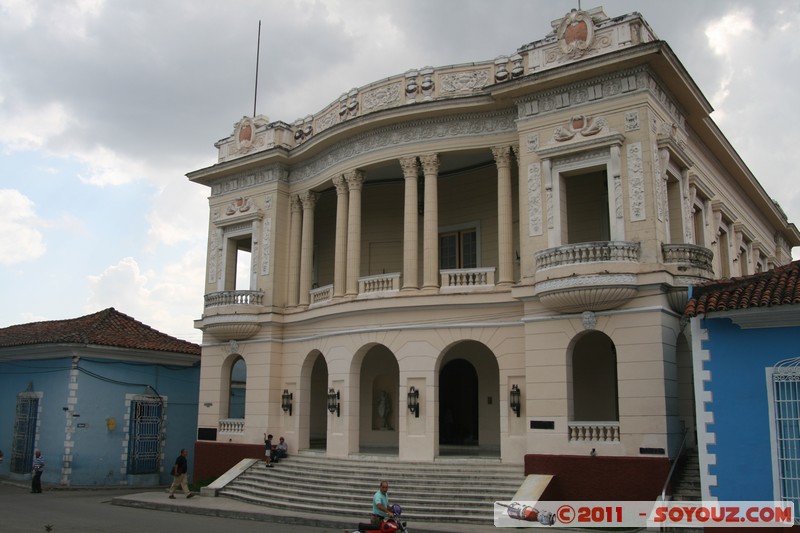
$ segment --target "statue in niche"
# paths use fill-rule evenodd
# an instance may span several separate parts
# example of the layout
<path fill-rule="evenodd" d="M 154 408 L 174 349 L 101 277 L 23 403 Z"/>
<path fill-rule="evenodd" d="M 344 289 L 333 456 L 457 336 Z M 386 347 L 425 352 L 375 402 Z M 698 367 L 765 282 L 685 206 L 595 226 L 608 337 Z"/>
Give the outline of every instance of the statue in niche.
<path fill-rule="evenodd" d="M 391 429 L 389 423 L 389 419 L 391 412 L 390 398 L 388 392 L 384 390 L 381 395 L 378 401 L 378 413 L 381 423 L 381 429 L 388 430 L 386 429 Z"/>

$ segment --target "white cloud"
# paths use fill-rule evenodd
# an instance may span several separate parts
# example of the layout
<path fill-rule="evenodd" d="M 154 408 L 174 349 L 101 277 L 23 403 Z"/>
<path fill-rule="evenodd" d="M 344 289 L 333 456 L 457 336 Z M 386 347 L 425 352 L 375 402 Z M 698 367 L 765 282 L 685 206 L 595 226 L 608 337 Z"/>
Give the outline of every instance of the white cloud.
<path fill-rule="evenodd" d="M 50 139 L 65 132 L 75 121 L 62 103 L 54 102 L 38 107 L 18 109 L 10 109 L 10 103 L 0 94 L 0 103 L 6 104 L 0 108 L 0 144 L 4 145 L 7 151 L 39 149 L 46 145 Z"/>
<path fill-rule="evenodd" d="M 730 86 L 735 77 L 739 77 L 743 75 L 742 69 L 737 69 L 737 65 L 746 65 L 746 62 L 736 61 L 737 52 L 746 42 L 746 34 L 754 32 L 754 27 L 750 13 L 743 11 L 737 11 L 728 14 L 706 26 L 705 33 L 708 44 L 714 54 L 722 58 L 725 64 L 724 72 L 711 99 L 712 104 L 716 107 L 722 106 L 730 93 Z"/>
<path fill-rule="evenodd" d="M 101 187 L 126 184 L 142 177 L 146 173 L 144 164 L 139 161 L 124 157 L 103 146 L 98 146 L 92 149 L 75 154 L 76 159 L 87 165 L 89 172 L 85 175 L 79 175 L 80 182 Z"/>
<path fill-rule="evenodd" d="M 33 260 L 42 256 L 46 250 L 43 235 L 37 228 L 43 224 L 42 220 L 35 214 L 33 201 L 15 189 L 0 189 L 0 264 L 9 265 Z"/>
<path fill-rule="evenodd" d="M 187 252 L 177 263 L 161 266 L 156 270 L 143 272 L 135 258 L 126 257 L 96 276 L 88 276 L 89 292 L 86 308 L 87 313 L 112 307 L 164 333 L 197 342 L 201 334 L 191 329 L 192 322 L 202 314 L 202 293 L 204 265 L 204 249 Z M 195 284 L 189 283 L 195 279 Z"/>

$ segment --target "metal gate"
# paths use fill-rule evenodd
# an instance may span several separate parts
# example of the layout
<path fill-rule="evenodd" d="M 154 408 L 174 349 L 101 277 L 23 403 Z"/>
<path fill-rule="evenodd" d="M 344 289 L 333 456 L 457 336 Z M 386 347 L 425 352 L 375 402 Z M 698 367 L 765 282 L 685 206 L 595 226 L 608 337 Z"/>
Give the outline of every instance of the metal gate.
<path fill-rule="evenodd" d="M 145 398 L 131 401 L 130 434 L 127 470 L 129 474 L 145 474 L 158 473 L 160 464 L 163 403 L 160 398 Z"/>
<path fill-rule="evenodd" d="M 792 500 L 796 509 L 800 508 L 800 358 L 780 362 L 774 367 L 772 377 L 773 399 L 775 423 L 775 434 L 777 438 L 777 454 L 779 469 L 780 496 L 782 500 Z M 795 523 L 800 523 L 800 517 L 796 511 L 795 516 Z"/>
<path fill-rule="evenodd" d="M 31 393 L 22 393 L 17 396 L 16 411 L 14 423 L 10 472 L 20 474 L 26 474 L 32 472 L 32 466 L 35 442 L 39 402 L 39 397 Z"/>

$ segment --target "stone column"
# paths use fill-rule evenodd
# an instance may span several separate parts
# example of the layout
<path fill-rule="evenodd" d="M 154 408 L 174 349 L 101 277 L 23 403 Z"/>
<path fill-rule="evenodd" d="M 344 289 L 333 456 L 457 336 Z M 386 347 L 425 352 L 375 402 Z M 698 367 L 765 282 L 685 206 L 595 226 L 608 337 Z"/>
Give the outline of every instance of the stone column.
<path fill-rule="evenodd" d="M 404 221 L 403 273 L 403 281 L 402 290 L 418 290 L 418 181 L 419 167 L 416 155 L 399 159 L 405 180 Z"/>
<path fill-rule="evenodd" d="M 498 285 L 511 285 L 513 281 L 513 221 L 511 179 L 511 155 L 509 146 L 492 147 L 492 152 L 496 163 L 498 174 L 498 183 L 497 187 L 498 201 L 497 209 L 498 221 Z"/>
<path fill-rule="evenodd" d="M 300 269 L 299 298 L 299 305 L 304 306 L 309 305 L 312 280 L 313 264 L 314 226 L 314 210 L 316 203 L 317 195 L 311 191 L 307 191 L 301 195 L 303 211 L 302 237 Z"/>
<path fill-rule="evenodd" d="M 347 267 L 346 296 L 358 296 L 358 279 L 360 275 L 361 243 L 361 192 L 365 176 L 363 171 L 357 169 L 344 174 L 347 182 L 349 191 L 347 246 Z"/>
<path fill-rule="evenodd" d="M 301 239 L 302 215 L 302 204 L 298 195 L 292 195 L 290 199 L 291 218 L 290 223 L 290 244 L 289 267 L 287 289 L 288 293 L 287 302 L 288 307 L 296 307 L 298 303 L 299 277 L 300 265 Z"/>
<path fill-rule="evenodd" d="M 348 211 L 348 189 L 346 179 L 341 175 L 334 178 L 333 182 L 336 188 L 337 199 L 336 216 L 335 249 L 333 298 L 340 298 L 344 296 L 346 287 L 347 273 L 347 253 Z"/>
<path fill-rule="evenodd" d="M 420 157 L 420 161 L 423 169 L 425 190 L 424 197 L 423 248 L 423 289 L 438 289 L 440 283 L 439 274 L 439 249 L 438 226 L 438 169 L 439 165 L 438 154 L 428 154 Z"/>

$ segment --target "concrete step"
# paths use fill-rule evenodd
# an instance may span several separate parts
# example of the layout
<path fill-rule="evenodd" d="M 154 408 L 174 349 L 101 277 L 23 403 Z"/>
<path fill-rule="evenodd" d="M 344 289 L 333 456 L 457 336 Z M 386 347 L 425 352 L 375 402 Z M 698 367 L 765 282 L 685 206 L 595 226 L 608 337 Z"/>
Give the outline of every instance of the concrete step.
<path fill-rule="evenodd" d="M 267 468 L 263 461 L 259 461 L 222 489 L 219 495 L 282 510 L 303 513 L 325 513 L 337 516 L 367 516 L 371 507 L 371 501 L 380 480 L 387 479 L 390 484 L 390 502 L 402 504 L 404 519 L 418 521 L 493 525 L 493 501 L 508 501 L 524 481 L 523 465 L 507 465 L 495 459 L 457 458 L 426 463 L 401 462 L 396 457 L 388 456 L 333 459 L 314 453 L 301 453 L 280 461 L 272 468 Z"/>

